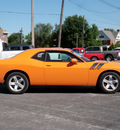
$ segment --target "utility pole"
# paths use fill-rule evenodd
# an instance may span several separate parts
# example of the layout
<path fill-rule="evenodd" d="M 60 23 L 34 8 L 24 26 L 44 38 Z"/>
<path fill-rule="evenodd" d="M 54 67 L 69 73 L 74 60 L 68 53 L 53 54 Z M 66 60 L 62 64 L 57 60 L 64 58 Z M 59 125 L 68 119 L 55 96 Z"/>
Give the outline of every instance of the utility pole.
<path fill-rule="evenodd" d="M 78 48 L 78 33 L 76 33 L 76 48 Z"/>
<path fill-rule="evenodd" d="M 22 44 L 22 35 L 23 29 L 21 27 L 20 34 L 20 44 Z"/>
<path fill-rule="evenodd" d="M 64 4 L 64 0 L 62 0 L 62 6 L 61 11 L 60 24 L 59 30 L 58 43 L 58 47 L 61 47 L 61 40 L 62 28 L 62 24 L 63 14 Z"/>
<path fill-rule="evenodd" d="M 83 25 L 82 38 L 82 47 L 84 47 L 84 27 L 85 17 L 83 15 Z"/>
<path fill-rule="evenodd" d="M 34 38 L 34 0 L 31 0 L 31 26 L 32 38 L 32 46 L 35 47 Z"/>

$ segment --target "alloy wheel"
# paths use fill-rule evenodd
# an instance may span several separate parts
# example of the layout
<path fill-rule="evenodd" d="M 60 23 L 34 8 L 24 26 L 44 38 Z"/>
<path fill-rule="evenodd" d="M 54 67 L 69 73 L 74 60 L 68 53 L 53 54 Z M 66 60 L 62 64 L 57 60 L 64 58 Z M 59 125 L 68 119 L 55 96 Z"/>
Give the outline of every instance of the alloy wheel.
<path fill-rule="evenodd" d="M 12 90 L 17 92 L 23 90 L 25 86 L 25 81 L 21 76 L 17 75 L 16 75 L 12 77 L 11 78 L 9 81 L 9 85 Z"/>
<path fill-rule="evenodd" d="M 109 91 L 113 91 L 117 89 L 119 84 L 118 78 L 116 76 L 112 75 L 108 75 L 105 77 L 104 78 L 102 83 L 105 90 Z"/>

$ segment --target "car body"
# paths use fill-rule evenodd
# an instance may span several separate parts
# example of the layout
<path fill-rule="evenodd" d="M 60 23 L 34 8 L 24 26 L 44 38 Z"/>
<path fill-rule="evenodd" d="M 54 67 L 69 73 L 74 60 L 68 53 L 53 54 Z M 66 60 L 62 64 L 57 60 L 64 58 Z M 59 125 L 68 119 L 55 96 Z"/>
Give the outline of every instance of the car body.
<path fill-rule="evenodd" d="M 0 38 L 0 59 L 3 59 L 10 58 L 24 51 L 22 50 L 12 50 L 10 51 L 6 50 L 8 46 L 6 42 L 1 40 Z"/>
<path fill-rule="evenodd" d="M 90 53 L 86 53 L 84 48 L 73 48 L 72 51 L 74 51 L 80 54 L 81 55 L 82 55 L 91 60 L 103 60 L 104 58 L 104 53 L 96 53 L 98 52 Z"/>
<path fill-rule="evenodd" d="M 11 93 L 18 94 L 24 93 L 28 88 L 31 85 L 52 85 L 83 86 L 96 86 L 105 92 L 109 93 L 113 93 L 117 92 L 120 88 L 120 63 L 115 62 L 99 61 L 91 61 L 88 59 L 74 52 L 71 52 L 71 50 L 58 48 L 39 48 L 37 49 L 30 49 L 23 52 L 9 59 L 6 59 L 0 60 L 0 83 L 5 83 L 7 88 Z"/>
<path fill-rule="evenodd" d="M 118 48 L 111 49 L 114 51 L 120 51 L 120 47 L 116 47 Z"/>
<path fill-rule="evenodd" d="M 85 48 L 86 53 L 95 53 L 95 52 L 101 52 L 104 53 L 104 58 L 106 61 L 111 61 L 116 59 L 119 59 L 120 58 L 120 54 L 119 51 L 111 51 L 111 50 L 104 51 L 104 48 L 105 50 L 109 48 L 103 46 L 89 46 L 89 47 Z M 106 48 L 106 49 L 105 48 Z"/>

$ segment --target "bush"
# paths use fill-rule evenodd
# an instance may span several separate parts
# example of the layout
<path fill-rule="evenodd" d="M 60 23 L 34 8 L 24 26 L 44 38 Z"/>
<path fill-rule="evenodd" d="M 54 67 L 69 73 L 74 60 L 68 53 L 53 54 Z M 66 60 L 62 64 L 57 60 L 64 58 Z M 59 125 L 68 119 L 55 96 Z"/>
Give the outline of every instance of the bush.
<path fill-rule="evenodd" d="M 111 50 L 115 48 L 115 45 L 113 43 L 109 48 L 109 50 Z"/>
<path fill-rule="evenodd" d="M 115 48 L 118 47 L 120 47 L 120 41 L 118 41 L 115 46 Z"/>

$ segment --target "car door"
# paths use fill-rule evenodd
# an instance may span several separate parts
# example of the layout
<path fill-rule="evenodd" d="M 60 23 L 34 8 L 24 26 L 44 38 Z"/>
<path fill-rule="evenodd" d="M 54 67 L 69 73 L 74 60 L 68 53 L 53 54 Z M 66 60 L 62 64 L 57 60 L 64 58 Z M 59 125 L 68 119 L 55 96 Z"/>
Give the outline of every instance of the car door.
<path fill-rule="evenodd" d="M 81 61 L 81 60 L 71 53 L 62 51 L 47 51 L 46 54 L 46 61 L 44 62 L 44 66 L 45 80 L 47 85 L 87 85 L 88 81 L 88 67 L 85 62 Z M 71 58 L 76 58 L 78 60 L 77 64 L 75 64 L 71 63 Z"/>

